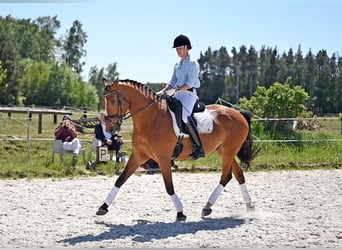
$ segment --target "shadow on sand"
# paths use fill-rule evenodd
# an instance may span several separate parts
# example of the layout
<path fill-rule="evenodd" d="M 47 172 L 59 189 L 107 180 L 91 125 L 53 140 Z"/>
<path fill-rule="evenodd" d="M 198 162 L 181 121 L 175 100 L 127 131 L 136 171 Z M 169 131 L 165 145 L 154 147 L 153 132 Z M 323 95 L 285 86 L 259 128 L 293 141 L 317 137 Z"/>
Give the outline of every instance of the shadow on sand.
<path fill-rule="evenodd" d="M 99 225 L 108 227 L 108 230 L 100 234 L 96 235 L 88 234 L 69 238 L 59 241 L 73 245 L 84 242 L 98 242 L 108 240 L 123 239 L 127 237 L 132 237 L 132 241 L 141 242 L 148 242 L 154 239 L 162 239 L 183 234 L 193 234 L 202 230 L 209 231 L 222 230 L 237 227 L 247 222 L 245 219 L 226 217 L 225 218 L 205 219 L 201 221 L 180 223 L 180 222 L 167 223 L 161 222 L 150 222 L 146 220 L 140 220 L 134 225 L 112 224 L 103 222 L 94 222 Z"/>

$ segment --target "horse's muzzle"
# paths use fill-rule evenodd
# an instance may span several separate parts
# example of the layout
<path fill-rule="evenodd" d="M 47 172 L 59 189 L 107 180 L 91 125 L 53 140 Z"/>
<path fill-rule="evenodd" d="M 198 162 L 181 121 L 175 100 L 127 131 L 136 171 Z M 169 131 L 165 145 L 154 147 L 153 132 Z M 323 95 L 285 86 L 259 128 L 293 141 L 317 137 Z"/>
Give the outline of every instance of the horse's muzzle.
<path fill-rule="evenodd" d="M 119 132 L 121 129 L 121 122 L 119 121 L 113 121 L 109 120 L 109 122 L 107 119 L 106 124 L 106 128 L 109 133 L 114 134 L 117 132 Z"/>
<path fill-rule="evenodd" d="M 109 128 L 109 132 L 112 134 L 114 134 L 120 131 L 121 129 L 121 123 L 117 122 L 113 123 L 111 123 Z"/>

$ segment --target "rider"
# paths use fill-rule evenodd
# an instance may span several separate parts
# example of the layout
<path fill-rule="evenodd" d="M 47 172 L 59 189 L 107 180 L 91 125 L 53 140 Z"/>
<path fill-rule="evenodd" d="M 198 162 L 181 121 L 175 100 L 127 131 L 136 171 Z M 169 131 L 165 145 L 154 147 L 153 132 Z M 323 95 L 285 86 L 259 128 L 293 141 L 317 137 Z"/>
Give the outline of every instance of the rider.
<path fill-rule="evenodd" d="M 194 149 L 193 153 L 189 155 L 192 159 L 196 160 L 200 157 L 204 157 L 205 155 L 200 137 L 198 133 L 196 124 L 191 115 L 195 104 L 198 99 L 196 88 L 200 88 L 199 73 L 199 65 L 197 61 L 190 58 L 189 51 L 192 48 L 191 43 L 188 37 L 181 34 L 174 39 L 173 48 L 175 48 L 178 55 L 181 59 L 174 67 L 173 74 L 170 83 L 165 86 L 162 90 L 157 93 L 158 95 L 162 95 L 168 90 L 173 88 L 176 89 L 175 98 L 181 102 L 182 106 L 182 119 L 185 124 L 189 134 L 194 144 Z"/>

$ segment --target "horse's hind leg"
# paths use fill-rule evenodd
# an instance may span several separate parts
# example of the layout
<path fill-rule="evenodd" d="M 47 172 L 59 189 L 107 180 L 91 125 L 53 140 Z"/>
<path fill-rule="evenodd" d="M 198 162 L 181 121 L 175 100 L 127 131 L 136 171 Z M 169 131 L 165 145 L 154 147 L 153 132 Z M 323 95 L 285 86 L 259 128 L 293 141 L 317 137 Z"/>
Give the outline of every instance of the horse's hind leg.
<path fill-rule="evenodd" d="M 251 199 L 246 185 L 244 175 L 242 170 L 239 166 L 235 159 L 230 163 L 230 167 L 223 167 L 222 173 L 219 185 L 218 185 L 210 196 L 205 207 L 202 210 L 202 217 L 207 216 L 211 214 L 212 210 L 211 208 L 215 203 L 219 195 L 220 195 L 224 188 L 227 184 L 232 178 L 232 172 L 240 185 L 240 189 L 242 193 L 243 198 L 247 208 L 247 210 L 252 210 L 254 209 L 251 203 Z M 223 162 L 223 166 L 227 166 L 228 163 Z"/>
<path fill-rule="evenodd" d="M 202 210 L 202 217 L 210 215 L 212 211 L 211 207 L 214 205 L 218 197 L 221 193 L 226 185 L 232 178 L 232 160 L 230 160 L 235 158 L 231 157 L 227 157 L 227 156 L 222 158 L 223 163 L 222 174 L 220 180 L 220 182 L 209 197 L 209 198 L 205 206 Z"/>
<path fill-rule="evenodd" d="M 235 159 L 234 159 L 232 167 L 232 171 L 234 176 L 240 185 L 240 189 L 242 194 L 243 199 L 246 205 L 247 210 L 249 211 L 254 209 L 254 207 L 252 205 L 250 196 L 245 182 L 245 178 L 242 170 L 238 164 Z"/>

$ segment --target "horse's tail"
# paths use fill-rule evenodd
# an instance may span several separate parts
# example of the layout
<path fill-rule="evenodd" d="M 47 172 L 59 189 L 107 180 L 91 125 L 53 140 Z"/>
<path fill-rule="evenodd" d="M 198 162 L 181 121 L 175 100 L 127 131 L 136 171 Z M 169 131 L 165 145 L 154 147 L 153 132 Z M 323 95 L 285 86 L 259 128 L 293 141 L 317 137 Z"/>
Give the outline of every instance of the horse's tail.
<path fill-rule="evenodd" d="M 250 112 L 246 111 L 241 111 L 239 112 L 243 115 L 247 122 L 249 127 L 249 129 L 247 137 L 237 155 L 241 162 L 245 163 L 247 168 L 248 168 L 250 164 L 257 155 L 259 151 L 260 150 L 254 146 L 256 145 L 253 145 L 253 139 L 251 133 L 251 119 L 252 115 Z"/>

